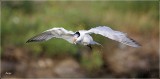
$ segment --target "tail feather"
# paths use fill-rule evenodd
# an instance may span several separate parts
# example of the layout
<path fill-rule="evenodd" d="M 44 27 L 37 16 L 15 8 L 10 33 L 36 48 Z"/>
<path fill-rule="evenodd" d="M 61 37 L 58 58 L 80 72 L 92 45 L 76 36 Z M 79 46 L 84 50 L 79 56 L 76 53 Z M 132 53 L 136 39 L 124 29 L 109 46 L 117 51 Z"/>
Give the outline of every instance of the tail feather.
<path fill-rule="evenodd" d="M 99 45 L 102 47 L 104 47 L 99 43 L 94 41 L 90 44 L 94 44 Z"/>

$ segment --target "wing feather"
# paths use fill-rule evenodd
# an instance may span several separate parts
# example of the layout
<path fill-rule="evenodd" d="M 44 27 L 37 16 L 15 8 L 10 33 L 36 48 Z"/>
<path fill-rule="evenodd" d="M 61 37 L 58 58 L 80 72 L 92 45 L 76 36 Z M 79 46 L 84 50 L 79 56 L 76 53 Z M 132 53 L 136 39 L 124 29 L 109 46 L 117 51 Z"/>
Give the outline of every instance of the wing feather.
<path fill-rule="evenodd" d="M 48 30 L 47 30 L 42 33 L 35 36 L 31 38 L 27 41 L 27 43 L 30 42 L 35 42 L 46 41 L 50 39 L 55 37 L 56 38 L 61 38 L 71 43 L 72 43 L 72 38 L 74 34 L 74 32 L 66 30 L 63 28 L 53 28 Z"/>
<path fill-rule="evenodd" d="M 91 34 L 92 33 L 99 34 L 103 36 L 107 37 L 111 39 L 122 43 L 133 47 L 138 47 L 141 45 L 139 43 L 132 39 L 127 36 L 128 35 L 124 33 L 119 31 L 115 31 L 110 28 L 111 27 L 103 26 L 98 26 L 100 27 L 93 28 L 87 31 L 86 33 Z"/>

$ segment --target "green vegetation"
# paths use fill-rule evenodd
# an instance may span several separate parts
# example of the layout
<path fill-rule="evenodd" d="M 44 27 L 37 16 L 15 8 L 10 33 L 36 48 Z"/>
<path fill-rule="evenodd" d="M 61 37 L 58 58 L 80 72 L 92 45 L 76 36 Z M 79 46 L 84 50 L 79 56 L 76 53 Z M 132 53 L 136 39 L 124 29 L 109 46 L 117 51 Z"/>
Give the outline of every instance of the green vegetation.
<path fill-rule="evenodd" d="M 101 1 L 73 1 L 75 2 L 69 1 L 19 1 L 21 2 L 15 1 L 2 1 L 1 4 L 1 42 L 2 46 L 1 46 L 0 50 L 3 51 L 1 54 L 6 50 L 3 50 L 7 47 L 11 46 L 25 49 L 37 56 L 44 52 L 46 56 L 63 55 L 70 54 L 68 55 L 74 56 L 77 52 L 79 48 L 78 48 L 74 45 L 73 45 L 62 39 L 53 39 L 45 42 L 37 43 L 24 43 L 31 37 L 51 28 L 56 27 L 63 27 L 66 29 L 76 31 L 82 29 L 89 29 L 96 26 L 105 25 L 110 27 L 116 30 L 120 30 L 121 31 L 126 32 L 130 35 L 137 36 L 139 35 L 144 37 L 145 40 L 151 36 L 154 38 L 158 38 L 158 34 L 159 32 L 158 27 L 159 19 L 158 21 L 159 15 L 158 13 L 159 9 L 159 2 L 157 1 Z M 99 53 L 97 49 L 93 50 L 93 55 L 89 60 L 85 58 L 81 58 L 81 64 L 87 68 L 89 70 L 94 70 L 95 68 L 99 68 L 102 64 L 103 63 L 101 57 L 102 56 L 97 55 L 97 51 Z M 104 45 L 106 44 L 110 44 L 107 39 L 100 36 L 97 36 L 93 35 L 94 39 Z"/>
<path fill-rule="evenodd" d="M 2 46 L 10 44 L 16 46 L 24 46 L 28 48 L 28 46 L 28 44 L 25 44 L 26 40 L 31 37 L 48 29 L 55 27 L 63 27 L 69 30 L 73 30 L 75 31 L 81 29 L 87 29 L 101 25 L 107 25 L 111 27 L 118 28 L 125 28 L 130 26 L 116 25 L 120 22 L 124 20 L 128 13 L 133 13 L 130 15 L 140 14 L 135 16 L 136 17 L 137 17 L 143 14 L 144 15 L 149 15 L 151 19 L 149 20 L 157 23 L 158 19 L 158 3 L 155 1 L 152 2 L 148 1 L 142 2 L 144 1 L 136 2 L 137 1 L 132 2 L 128 1 L 129 2 L 124 2 L 122 1 L 118 2 L 104 1 L 82 2 L 76 1 L 78 2 L 70 2 L 66 1 L 56 2 L 33 2 L 27 1 L 19 2 L 3 1 L 2 4 L 2 26 L 1 30 L 2 38 Z M 64 52 L 68 51 L 73 52 L 70 50 L 75 50 L 75 48 L 71 45 L 64 41 L 60 40 L 51 40 L 44 43 L 38 44 L 37 42 L 38 47 L 31 47 L 29 48 L 38 52 L 42 50 L 42 46 L 47 47 L 46 52 Z M 150 21 L 150 23 L 136 29 L 142 28 L 142 30 L 146 28 L 150 29 L 156 26 L 153 26 Z M 129 21 L 134 21 L 131 17 Z M 112 22 L 112 17 L 114 21 L 115 20 L 116 21 Z M 30 44 L 29 46 L 33 46 L 33 44 Z M 110 22 L 108 19 L 111 18 Z M 134 25 L 133 29 L 136 28 Z M 52 51 L 53 48 L 57 48 L 53 50 Z M 116 13 L 111 13 L 114 12 Z"/>

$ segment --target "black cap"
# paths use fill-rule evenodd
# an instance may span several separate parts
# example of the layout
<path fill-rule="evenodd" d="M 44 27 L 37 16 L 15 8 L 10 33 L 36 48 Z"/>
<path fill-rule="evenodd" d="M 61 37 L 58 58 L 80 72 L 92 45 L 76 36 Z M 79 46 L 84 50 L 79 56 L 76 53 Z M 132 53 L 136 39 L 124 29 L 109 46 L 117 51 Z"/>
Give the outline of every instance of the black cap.
<path fill-rule="evenodd" d="M 79 32 L 75 32 L 74 36 L 75 35 L 78 35 L 79 38 L 80 34 Z"/>

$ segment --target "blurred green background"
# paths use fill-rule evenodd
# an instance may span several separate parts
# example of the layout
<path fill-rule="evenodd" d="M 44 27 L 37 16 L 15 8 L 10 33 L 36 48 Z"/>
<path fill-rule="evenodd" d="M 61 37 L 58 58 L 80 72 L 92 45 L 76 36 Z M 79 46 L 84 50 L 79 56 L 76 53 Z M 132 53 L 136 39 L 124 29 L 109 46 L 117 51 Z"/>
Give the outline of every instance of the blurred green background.
<path fill-rule="evenodd" d="M 159 2 L 157 1 L 1 1 L 1 54 L 1 77 L 6 78 L 22 78 L 59 77 L 64 78 L 69 77 L 76 77 L 103 78 L 131 77 L 136 78 L 134 77 L 146 78 L 150 77 L 155 78 L 159 77 L 159 45 L 158 47 L 159 39 Z M 103 45 L 105 47 L 101 48 L 93 45 L 93 51 L 89 51 L 86 47 L 73 45 L 64 40 L 60 39 L 53 39 L 45 42 L 37 43 L 24 43 L 31 37 L 51 28 L 56 27 L 62 27 L 68 30 L 76 31 L 82 29 L 88 29 L 99 26 L 103 26 L 103 25 L 111 27 L 112 29 L 121 31 L 127 33 L 131 37 L 140 43 L 143 46 L 140 48 L 134 48 L 123 45 L 104 37 L 96 35 L 92 35 L 95 40 Z"/>

